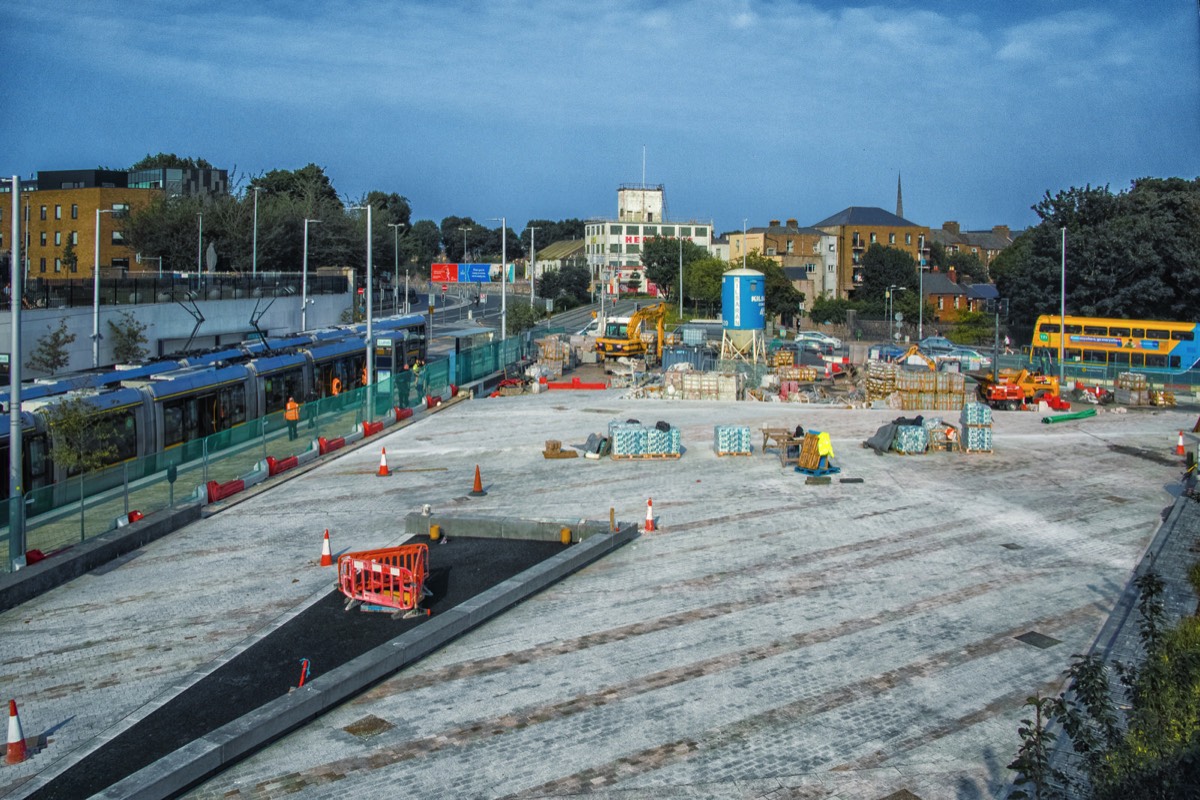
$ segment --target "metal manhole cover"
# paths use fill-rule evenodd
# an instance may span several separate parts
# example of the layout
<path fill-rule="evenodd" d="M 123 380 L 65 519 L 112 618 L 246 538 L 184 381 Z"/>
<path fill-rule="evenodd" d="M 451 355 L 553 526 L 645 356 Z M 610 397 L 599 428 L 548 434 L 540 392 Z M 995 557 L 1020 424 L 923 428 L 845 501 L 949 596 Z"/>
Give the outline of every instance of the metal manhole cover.
<path fill-rule="evenodd" d="M 1000 546 L 1009 550 L 1018 550 L 1023 549 L 1023 546 L 1015 543 L 1005 543 Z"/>
<path fill-rule="evenodd" d="M 396 727 L 391 723 L 373 715 L 369 715 L 343 728 L 344 731 L 360 738 L 366 739 L 380 734 Z"/>
<path fill-rule="evenodd" d="M 1061 641 L 1034 631 L 1030 631 L 1014 638 L 1018 640 L 1040 649 L 1046 649 L 1060 643 Z"/>

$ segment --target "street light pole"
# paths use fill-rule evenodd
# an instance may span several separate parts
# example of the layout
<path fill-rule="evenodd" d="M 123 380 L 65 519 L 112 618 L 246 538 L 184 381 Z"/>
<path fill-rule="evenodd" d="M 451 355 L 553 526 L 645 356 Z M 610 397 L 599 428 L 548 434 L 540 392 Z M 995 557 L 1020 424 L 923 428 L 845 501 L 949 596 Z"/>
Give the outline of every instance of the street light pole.
<path fill-rule="evenodd" d="M 741 244 L 743 252 L 743 269 L 746 269 L 747 261 L 747 219 L 744 217 L 743 224 L 743 238 Z"/>
<path fill-rule="evenodd" d="M 398 313 L 398 276 L 399 272 L 398 267 L 399 262 L 398 253 L 398 237 L 400 228 L 406 227 L 406 223 L 388 223 L 388 227 L 392 227 L 394 234 L 394 274 L 392 286 L 393 288 L 393 313 Z M 406 305 L 407 303 L 407 271 L 406 273 Z"/>
<path fill-rule="evenodd" d="M 467 232 L 472 228 L 469 226 L 461 226 L 457 229 L 463 232 L 463 238 L 464 244 L 462 258 L 465 263 L 467 256 Z"/>
<path fill-rule="evenodd" d="M 535 233 L 538 228 L 537 226 L 531 226 L 527 228 L 529 229 L 531 238 L 531 255 L 530 278 L 530 304 L 532 308 L 534 304 L 536 273 L 536 256 Z"/>
<path fill-rule="evenodd" d="M 683 311 L 683 272 L 682 249 L 682 236 L 680 236 L 678 240 L 679 248 L 679 280 L 678 284 L 679 314 L 680 320 L 682 323 Z"/>
<path fill-rule="evenodd" d="M 303 251 L 302 270 L 302 298 L 301 321 L 301 332 L 307 331 L 307 307 L 308 303 L 307 288 L 309 227 L 310 223 L 318 223 L 322 220 L 304 218 L 304 225 Z"/>
<path fill-rule="evenodd" d="M 9 297 L 11 322 L 9 431 L 10 429 L 8 499 L 9 525 L 9 569 L 24 567 L 26 550 L 21 409 L 21 310 L 23 291 L 22 248 L 20 210 L 20 178 L 13 174 L 11 186 L 12 207 L 11 212 L 11 285 Z"/>
<path fill-rule="evenodd" d="M 366 419 L 370 422 L 373 418 L 373 408 L 374 404 L 372 387 L 374 383 L 372 326 L 373 314 L 373 260 L 372 237 L 373 231 L 372 214 L 373 206 L 368 202 L 365 206 L 352 207 L 356 210 L 366 210 L 367 214 L 366 249 L 366 278 L 365 299 L 366 311 L 364 384 L 368 390 Z"/>
<path fill-rule="evenodd" d="M 502 261 L 502 271 L 501 280 L 502 292 L 501 296 L 502 300 L 501 311 L 501 341 L 506 340 L 507 336 L 506 288 L 507 280 L 506 235 L 507 232 L 506 217 L 502 217 L 498 218 L 489 218 L 489 221 L 501 221 Z"/>
<path fill-rule="evenodd" d="M 197 263 L 197 270 L 198 276 L 197 280 L 199 281 L 199 273 L 203 272 L 202 264 L 203 248 L 202 242 L 203 240 L 203 216 L 202 212 L 197 212 L 198 220 L 198 240 Z"/>
<path fill-rule="evenodd" d="M 100 337 L 99 320 L 100 288 L 100 243 L 101 239 L 100 214 L 114 213 L 114 209 L 101 209 L 96 209 L 95 226 L 94 264 L 93 277 L 93 328 L 92 335 L 93 349 L 93 368 L 98 368 L 99 364 Z M 19 358 L 19 353 L 15 356 Z"/>
<path fill-rule="evenodd" d="M 1065 367 L 1064 361 L 1065 353 L 1065 290 L 1066 282 L 1065 278 L 1066 260 L 1066 226 L 1061 229 L 1062 238 L 1060 284 L 1060 326 L 1059 349 L 1059 386 L 1063 387 Z"/>
<path fill-rule="evenodd" d="M 254 196 L 253 228 L 252 247 L 252 276 L 257 276 L 257 238 L 258 216 L 258 203 L 260 188 L 262 187 L 253 186 Z"/>

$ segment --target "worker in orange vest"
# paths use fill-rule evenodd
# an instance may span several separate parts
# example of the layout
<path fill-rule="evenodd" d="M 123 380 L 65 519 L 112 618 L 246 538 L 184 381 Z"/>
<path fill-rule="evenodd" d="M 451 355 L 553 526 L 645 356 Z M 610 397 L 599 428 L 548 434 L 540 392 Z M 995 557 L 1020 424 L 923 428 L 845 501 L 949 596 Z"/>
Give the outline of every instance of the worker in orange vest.
<path fill-rule="evenodd" d="M 294 399 L 294 397 L 289 396 L 286 406 L 284 418 L 287 423 L 289 435 L 289 440 L 296 440 L 298 437 L 297 429 L 300 416 L 299 409 L 299 405 Z"/>

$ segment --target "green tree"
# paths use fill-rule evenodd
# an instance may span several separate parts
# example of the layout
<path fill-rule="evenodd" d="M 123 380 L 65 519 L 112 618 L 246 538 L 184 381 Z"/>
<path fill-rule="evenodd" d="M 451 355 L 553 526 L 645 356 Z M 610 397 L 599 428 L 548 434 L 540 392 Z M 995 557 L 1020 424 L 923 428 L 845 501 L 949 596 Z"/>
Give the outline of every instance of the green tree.
<path fill-rule="evenodd" d="M 783 272 L 782 266 L 772 259 L 753 251 L 747 255 L 746 264 L 748 269 L 757 270 L 765 275 L 765 299 L 766 313 L 769 318 L 777 318 L 787 324 L 799 313 L 799 303 L 805 300 L 805 294 L 797 290 Z"/>
<path fill-rule="evenodd" d="M 642 290 L 643 282 L 643 277 L 641 273 L 635 270 L 629 273 L 626 283 L 632 292 L 638 293 Z"/>
<path fill-rule="evenodd" d="M 1034 710 L 1032 719 L 1022 719 L 1017 732 L 1022 742 L 1016 757 L 1007 767 L 1017 772 L 1019 776 L 1013 781 L 1017 790 L 1008 796 L 1014 800 L 1049 800 L 1063 796 L 1056 788 L 1066 783 L 1066 775 L 1053 769 L 1050 762 L 1050 754 L 1057 736 L 1047 729 L 1054 715 L 1055 699 L 1038 695 L 1027 698 L 1024 705 Z"/>
<path fill-rule="evenodd" d="M 309 213 L 317 211 L 330 204 L 342 205 L 338 195 L 322 166 L 310 163 L 304 167 L 296 170 L 272 170 L 261 176 L 252 180 L 250 186 L 260 186 L 273 198 L 289 198 L 297 202 Z"/>
<path fill-rule="evenodd" d="M 720 305 L 723 275 L 730 267 L 728 262 L 712 257 L 696 259 L 685 267 L 684 282 L 685 297 L 691 300 L 694 310 L 699 312 L 702 307 L 706 316 L 712 315 L 714 310 Z"/>
<path fill-rule="evenodd" d="M 147 326 L 136 318 L 131 311 L 122 311 L 119 317 L 119 323 L 110 319 L 107 322 L 112 342 L 114 360 L 119 363 L 133 363 L 141 361 L 148 355 L 148 351 L 144 346 L 148 340 L 144 334 Z"/>
<path fill-rule="evenodd" d="M 412 227 L 408 235 L 402 238 L 401 242 L 402 260 L 407 255 L 407 262 L 415 268 L 416 272 L 426 277 L 429 275 L 429 265 L 435 261 L 441 248 L 441 234 L 436 224 L 431 220 L 418 220 Z"/>
<path fill-rule="evenodd" d="M 160 153 L 152 156 L 148 154 L 142 159 L 130 166 L 128 171 L 134 171 L 146 169 L 160 169 L 164 168 L 173 169 L 190 169 L 194 168 L 205 169 L 211 169 L 213 165 L 204 158 L 181 157 L 173 153 Z"/>
<path fill-rule="evenodd" d="M 858 304 L 850 300 L 824 296 L 813 299 L 809 313 L 810 318 L 817 323 L 829 323 L 844 324 L 848 318 L 848 310 L 858 309 Z"/>
<path fill-rule="evenodd" d="M 44 411 L 51 434 L 50 455 L 55 464 L 65 469 L 68 475 L 82 475 L 112 463 L 116 456 L 116 434 L 113 417 L 97 414 L 85 397 L 74 395 L 68 395 L 46 406 Z"/>
<path fill-rule="evenodd" d="M 1057 312 L 1063 271 L 1063 228 L 1066 232 L 1066 308 L 1068 313 L 1121 318 L 1192 320 L 1200 303 L 1200 180 L 1145 178 L 1134 181 L 1128 191 L 1114 195 L 1107 187 L 1072 188 L 1052 195 L 1048 192 L 1033 208 L 1042 221 L 1022 234 L 994 260 L 991 271 L 1001 295 L 1010 300 L 1010 321 L 1020 338 L 1027 338 L 1038 314 Z"/>
<path fill-rule="evenodd" d="M 63 267 L 69 273 L 77 272 L 78 257 L 72 237 L 69 234 L 63 249 L 61 258 Z"/>
<path fill-rule="evenodd" d="M 534 241 L 540 249 L 556 242 L 568 240 L 576 240 L 584 238 L 586 226 L 585 221 L 575 218 L 558 221 L 544 220 L 529 220 L 520 236 L 524 252 L 529 252 L 530 248 L 531 234 L 530 228 L 537 228 Z"/>
<path fill-rule="evenodd" d="M 971 282 L 986 282 L 988 278 L 988 271 L 983 262 L 974 252 L 960 250 L 959 252 L 945 254 L 943 271 L 947 273 L 950 268 L 955 269 L 960 281 Z"/>
<path fill-rule="evenodd" d="M 543 306 L 531 305 L 524 303 L 517 303 L 508 307 L 506 315 L 506 328 L 509 336 L 513 336 L 533 327 L 541 319 L 545 317 L 546 313 Z"/>
<path fill-rule="evenodd" d="M 854 299 L 878 310 L 882 311 L 885 304 L 887 288 L 892 285 L 905 287 L 909 294 L 916 295 L 918 286 L 918 276 L 916 264 L 911 255 L 904 251 L 876 243 L 870 245 L 862 258 L 862 282 L 854 292 Z M 916 310 L 916 299 L 912 299 L 913 309 Z"/>
<path fill-rule="evenodd" d="M 583 264 L 567 264 L 556 270 L 547 270 L 541 277 L 538 291 L 540 296 L 554 299 L 559 310 L 582 304 L 590 299 L 590 270 Z"/>
<path fill-rule="evenodd" d="M 39 338 L 26 366 L 27 368 L 52 375 L 56 374 L 69 364 L 69 355 L 68 348 L 76 341 L 76 334 L 68 332 L 65 320 L 60 320 L 58 328 L 52 329 L 47 325 L 47 334 Z"/>
<path fill-rule="evenodd" d="M 641 256 L 645 277 L 656 285 L 665 293 L 678 299 L 680 259 L 682 254 L 682 262 L 685 273 L 689 265 L 710 255 L 706 249 L 690 241 L 664 237 L 652 237 L 643 241 Z"/>

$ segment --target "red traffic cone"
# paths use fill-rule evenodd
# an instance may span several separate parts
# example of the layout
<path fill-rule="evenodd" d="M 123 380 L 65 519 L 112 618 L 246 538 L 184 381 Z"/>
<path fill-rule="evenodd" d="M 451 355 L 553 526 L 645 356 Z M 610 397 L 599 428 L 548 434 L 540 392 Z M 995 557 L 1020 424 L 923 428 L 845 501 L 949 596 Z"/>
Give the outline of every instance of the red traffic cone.
<path fill-rule="evenodd" d="M 27 757 L 27 749 L 15 701 L 10 699 L 7 746 L 6 763 L 15 764 L 23 762 Z"/>
<path fill-rule="evenodd" d="M 390 473 L 387 463 L 386 456 L 386 448 L 381 448 L 381 456 L 379 468 L 377 474 L 378 477 L 388 477 Z"/>
<path fill-rule="evenodd" d="M 329 533 L 328 529 L 325 528 L 322 549 L 322 553 L 320 561 L 320 566 L 332 566 L 333 563 L 330 546 Z"/>
<path fill-rule="evenodd" d="M 1185 456 L 1185 448 L 1183 436 L 1183 432 L 1179 431 L 1176 453 L 1179 456 Z"/>
<path fill-rule="evenodd" d="M 476 465 L 473 488 L 469 495 L 474 496 L 485 496 L 486 492 L 483 489 L 481 479 L 480 469 L 478 465 Z"/>
<path fill-rule="evenodd" d="M 646 520 L 644 528 L 644 532 L 655 532 L 656 528 L 653 511 L 652 498 L 648 498 L 647 503 L 647 507 Z"/>
<path fill-rule="evenodd" d="M 828 361 L 825 361 L 824 374 L 825 379 L 831 379 L 831 369 L 830 365 Z"/>

